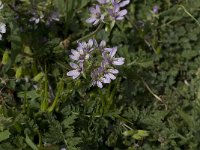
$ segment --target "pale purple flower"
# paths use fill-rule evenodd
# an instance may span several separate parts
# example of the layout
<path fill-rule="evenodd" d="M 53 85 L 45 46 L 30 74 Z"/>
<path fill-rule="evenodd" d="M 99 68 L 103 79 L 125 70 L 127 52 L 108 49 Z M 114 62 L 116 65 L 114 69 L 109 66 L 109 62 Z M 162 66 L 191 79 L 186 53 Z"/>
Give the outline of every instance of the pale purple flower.
<path fill-rule="evenodd" d="M 158 13 L 159 9 L 159 8 L 156 4 L 153 8 L 153 11 L 156 15 Z"/>
<path fill-rule="evenodd" d="M 114 57 L 117 51 L 117 47 L 113 47 L 115 48 L 105 48 L 105 51 L 106 51 L 110 53 L 108 54 L 105 52 L 103 54 L 102 53 L 105 63 L 115 65 L 123 65 L 124 64 L 124 60 L 126 60 L 122 57 L 116 58 Z"/>
<path fill-rule="evenodd" d="M 99 22 L 103 22 L 104 20 L 104 16 L 101 12 L 100 7 L 101 6 L 97 5 L 94 7 L 89 8 L 90 14 L 91 12 L 91 17 L 86 20 L 87 23 L 90 23 L 94 25 L 98 24 Z"/>
<path fill-rule="evenodd" d="M 124 64 L 124 58 L 122 57 L 116 58 L 115 55 L 117 51 L 117 47 L 110 48 L 106 48 L 106 43 L 103 39 L 99 45 L 96 40 L 92 39 L 91 39 L 87 42 L 78 42 L 78 46 L 76 50 L 72 49 L 71 52 L 70 58 L 74 61 L 70 63 L 70 66 L 74 69 L 67 73 L 67 77 L 68 75 L 74 79 L 78 78 L 83 72 L 83 64 L 85 67 L 84 74 L 86 76 L 90 73 L 92 81 L 91 81 L 93 86 L 96 86 L 103 89 L 103 85 L 111 83 L 111 81 L 116 79 L 116 74 L 120 73 L 119 72 L 118 70 L 114 68 L 114 65 L 120 65 Z M 95 58 L 90 60 L 89 58 Z M 86 61 L 85 60 L 90 63 L 85 63 Z"/>
<path fill-rule="evenodd" d="M 112 19 L 117 20 L 123 20 L 125 15 L 127 14 L 127 10 L 126 9 L 120 10 L 120 6 L 117 4 L 115 4 L 112 9 L 108 9 L 108 12 Z"/>
<path fill-rule="evenodd" d="M 109 3 L 110 0 L 96 0 L 101 4 L 105 4 Z"/>
<path fill-rule="evenodd" d="M 33 23 L 38 24 L 44 17 L 44 15 L 43 14 L 39 15 L 36 14 L 36 13 L 32 13 L 35 15 L 28 20 L 31 22 L 35 22 Z"/>
<path fill-rule="evenodd" d="M 52 11 L 49 15 L 46 21 L 46 25 L 49 26 L 51 25 L 51 23 L 56 21 L 56 22 L 60 21 L 60 17 L 59 12 L 55 11 Z"/>
<path fill-rule="evenodd" d="M 69 71 L 67 74 L 67 76 L 71 76 L 74 80 L 75 79 L 81 74 L 82 71 L 83 73 L 83 63 L 79 63 L 79 65 L 76 64 L 72 62 L 71 61 L 70 65 L 74 70 Z"/>
<path fill-rule="evenodd" d="M 124 7 L 130 3 L 130 0 L 125 0 L 121 2 L 121 0 L 111 0 L 112 4 L 114 5 L 118 5 L 120 7 Z"/>

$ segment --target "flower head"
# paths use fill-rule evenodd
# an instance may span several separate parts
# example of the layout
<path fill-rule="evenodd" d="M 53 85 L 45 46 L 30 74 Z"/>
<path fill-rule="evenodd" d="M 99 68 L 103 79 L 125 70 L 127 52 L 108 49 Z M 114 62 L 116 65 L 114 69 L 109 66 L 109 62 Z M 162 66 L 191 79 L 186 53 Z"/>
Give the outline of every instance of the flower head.
<path fill-rule="evenodd" d="M 99 22 L 103 22 L 104 18 L 104 16 L 101 12 L 100 7 L 101 6 L 97 5 L 94 7 L 89 8 L 90 14 L 91 12 L 91 17 L 85 21 L 88 23 L 90 23 L 94 25 L 98 24 Z"/>
<path fill-rule="evenodd" d="M 78 78 L 81 74 L 82 73 L 87 79 L 87 75 L 89 75 L 90 73 L 91 81 L 92 85 L 101 88 L 103 87 L 103 84 L 109 84 L 111 81 L 116 79 L 116 74 L 120 73 L 119 72 L 118 70 L 113 67 L 115 66 L 124 64 L 124 58 L 122 57 L 116 58 L 115 55 L 117 51 L 117 47 L 110 48 L 106 48 L 106 43 L 103 39 L 99 45 L 96 40 L 92 39 L 91 39 L 87 42 L 78 42 L 78 46 L 76 50 L 72 49 L 71 52 L 70 58 L 74 61 L 70 63 L 70 65 L 73 69 L 66 74 L 74 79 Z M 83 67 L 87 69 L 84 69 L 83 71 Z"/>

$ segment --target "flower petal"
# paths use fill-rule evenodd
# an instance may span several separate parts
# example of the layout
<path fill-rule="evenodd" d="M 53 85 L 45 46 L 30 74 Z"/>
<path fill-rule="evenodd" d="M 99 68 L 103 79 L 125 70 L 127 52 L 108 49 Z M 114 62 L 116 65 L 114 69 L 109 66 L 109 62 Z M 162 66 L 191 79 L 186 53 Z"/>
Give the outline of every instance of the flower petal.
<path fill-rule="evenodd" d="M 77 69 L 79 66 L 76 64 L 72 62 L 70 62 L 70 66 L 74 69 Z"/>
<path fill-rule="evenodd" d="M 116 78 L 113 74 L 109 73 L 108 74 L 110 78 L 110 79 L 115 80 Z"/>
<path fill-rule="evenodd" d="M 122 7 L 123 7 L 129 4 L 130 2 L 130 0 L 126 0 L 124 1 L 119 3 L 119 6 Z"/>
<path fill-rule="evenodd" d="M 106 46 L 106 41 L 104 40 L 102 40 L 99 46 L 103 48 L 104 47 Z"/>
<path fill-rule="evenodd" d="M 91 38 L 88 42 L 88 47 L 90 47 L 90 49 L 93 45 L 93 40 Z"/>
<path fill-rule="evenodd" d="M 96 18 L 90 17 L 92 18 L 89 18 L 85 21 L 88 23 L 92 23 L 96 21 Z"/>
<path fill-rule="evenodd" d="M 104 79 L 103 77 L 103 82 L 106 83 L 110 83 L 111 81 L 111 80 L 108 74 L 103 75 L 106 77 Z"/>
<path fill-rule="evenodd" d="M 104 87 L 103 86 L 101 82 L 99 81 L 97 81 L 97 86 L 100 88 Z"/>
<path fill-rule="evenodd" d="M 110 55 L 112 59 L 113 58 L 117 51 L 117 47 L 116 47 L 112 48 L 112 50 L 110 51 Z"/>
<path fill-rule="evenodd" d="M 96 9 L 94 7 L 90 7 L 89 9 L 90 13 L 95 14 L 97 13 Z"/>
<path fill-rule="evenodd" d="M 71 76 L 74 80 L 75 79 L 80 75 L 80 72 L 76 70 L 71 70 L 73 71 L 69 71 L 67 74 L 67 76 Z"/>
<path fill-rule="evenodd" d="M 127 10 L 125 9 L 123 10 L 121 10 L 118 14 L 119 16 L 123 16 L 127 14 Z"/>
<path fill-rule="evenodd" d="M 117 17 L 116 20 L 123 20 L 125 18 L 123 17 Z"/>
<path fill-rule="evenodd" d="M 116 69 L 108 69 L 108 73 L 109 72 L 113 74 L 118 74 L 120 72 Z"/>
<path fill-rule="evenodd" d="M 79 57 L 77 57 L 74 55 L 70 55 L 69 57 L 73 60 L 79 60 Z"/>
<path fill-rule="evenodd" d="M 79 52 L 73 49 L 72 48 L 71 52 L 74 56 L 78 58 L 79 56 L 80 58 L 80 56 Z"/>
<path fill-rule="evenodd" d="M 118 58 L 114 58 L 112 64 L 115 65 L 123 65 L 124 64 L 124 60 L 126 60 L 122 57 Z"/>
<path fill-rule="evenodd" d="M 100 6 L 98 5 L 96 5 L 96 9 L 97 13 L 98 13 L 102 12 L 100 10 Z"/>

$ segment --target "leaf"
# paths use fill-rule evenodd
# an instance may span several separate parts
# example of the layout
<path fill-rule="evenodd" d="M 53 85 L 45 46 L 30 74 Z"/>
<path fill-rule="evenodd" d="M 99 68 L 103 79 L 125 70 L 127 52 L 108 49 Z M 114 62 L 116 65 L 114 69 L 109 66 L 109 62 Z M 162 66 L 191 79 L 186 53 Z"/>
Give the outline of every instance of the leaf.
<path fill-rule="evenodd" d="M 33 143 L 27 134 L 26 135 L 26 139 L 25 140 L 28 145 L 34 150 L 38 150 L 37 146 Z"/>
<path fill-rule="evenodd" d="M 5 131 L 0 132 L 0 142 L 5 140 L 9 138 L 10 137 L 10 133 L 9 130 L 5 130 Z"/>
<path fill-rule="evenodd" d="M 9 60 L 9 52 L 6 50 L 3 55 L 2 62 L 3 65 L 7 64 Z"/>

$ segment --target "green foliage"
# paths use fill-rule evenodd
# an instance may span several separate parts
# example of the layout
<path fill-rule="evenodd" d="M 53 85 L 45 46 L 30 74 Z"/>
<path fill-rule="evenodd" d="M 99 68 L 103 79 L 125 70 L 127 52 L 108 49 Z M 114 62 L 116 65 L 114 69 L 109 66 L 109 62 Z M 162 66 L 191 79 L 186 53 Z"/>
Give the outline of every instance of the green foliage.
<path fill-rule="evenodd" d="M 0 149 L 5 150 L 38 150 L 59 150 L 63 148 L 71 150 L 88 150 L 92 149 L 107 150 L 111 149 L 120 150 L 143 150 L 166 150 L 170 149 L 181 150 L 196 150 L 200 149 L 200 65 L 200 1 L 196 0 L 167 0 L 163 1 L 149 0 L 132 0 L 127 7 L 128 13 L 125 20 L 117 24 L 110 30 L 105 31 L 105 25 L 100 28 L 93 34 L 96 28 L 88 26 L 85 22 L 88 16 L 88 8 L 93 5 L 94 0 L 39 0 L 35 1 L 23 0 L 3 0 L 4 8 L 0 12 L 7 23 L 7 32 L 3 36 L 0 46 Z M 109 46 L 118 45 L 118 55 L 124 57 L 126 62 L 124 66 L 119 69 L 120 73 L 117 79 L 111 84 L 102 89 L 89 86 L 85 80 L 72 80 L 66 76 L 66 72 L 70 70 L 68 57 L 71 49 L 75 46 L 77 40 L 90 34 L 98 40 L 104 39 Z M 37 25 L 29 21 L 34 11 L 45 16 Z M 59 21 L 48 24 L 48 19 L 52 11 L 59 12 L 60 16 Z M 159 7 L 158 14 L 152 11 L 155 5 Z"/>

